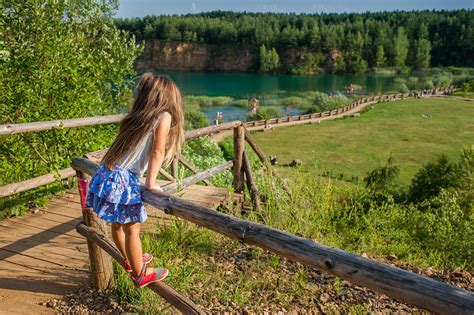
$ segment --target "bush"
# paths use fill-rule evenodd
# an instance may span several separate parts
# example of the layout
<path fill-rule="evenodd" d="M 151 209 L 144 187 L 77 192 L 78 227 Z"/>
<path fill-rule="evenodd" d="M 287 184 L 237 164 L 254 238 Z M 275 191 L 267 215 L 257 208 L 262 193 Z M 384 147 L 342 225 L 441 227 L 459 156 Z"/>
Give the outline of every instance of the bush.
<path fill-rule="evenodd" d="M 406 85 L 406 84 L 403 83 L 399 85 L 398 91 L 401 93 L 408 93 L 410 90 L 409 89 Z"/>
<path fill-rule="evenodd" d="M 251 112 L 247 114 L 247 121 L 264 120 L 281 117 L 283 116 L 283 112 L 280 108 L 276 107 L 260 107 L 256 112 L 255 114 Z"/>
<path fill-rule="evenodd" d="M 200 137 L 191 141 L 186 142 L 183 152 L 183 156 L 200 171 L 204 171 L 205 170 L 223 163 L 226 161 L 223 154 L 218 145 L 213 142 L 208 136 Z M 228 170 L 217 174 L 210 179 L 213 184 L 220 187 L 228 187 L 232 182 L 232 175 Z M 180 168 L 181 177 L 189 176 L 191 174 L 185 168 Z"/>
<path fill-rule="evenodd" d="M 249 101 L 245 99 L 238 99 L 240 100 L 236 100 L 231 104 L 237 107 L 244 108 L 248 108 L 249 105 Z"/>
<path fill-rule="evenodd" d="M 426 80 L 423 84 L 423 88 L 426 89 L 430 89 L 434 88 L 434 85 L 432 80 Z"/>
<path fill-rule="evenodd" d="M 127 33 L 116 28 L 112 19 L 115 8 L 114 2 L 80 1 L 50 1 L 34 2 L 10 1 L 6 8 L 2 6 L 2 26 L 8 25 L 8 30 L 0 42 L 4 45 L 0 70 L 1 89 L 0 98 L 0 119 L 2 124 L 32 122 L 113 114 L 126 111 L 131 94 L 130 87 L 133 83 L 132 78 L 136 76 L 132 65 L 142 48 Z M 107 147 L 116 135 L 116 124 L 80 128 L 57 129 L 21 135 L 2 136 L 0 140 L 0 185 L 17 182 L 48 173 L 56 174 L 58 170 L 68 167 L 73 157 Z M 22 194 L 11 197 L 21 203 Z M 34 200 L 33 192 L 28 192 L 29 200 Z M 58 182 L 48 188 L 62 186 Z"/>
<path fill-rule="evenodd" d="M 398 85 L 405 84 L 407 82 L 406 79 L 400 77 L 396 77 L 394 80 L 395 83 L 400 84 Z"/>
<path fill-rule="evenodd" d="M 206 127 L 209 125 L 209 121 L 206 115 L 199 111 L 191 110 L 193 111 L 185 111 L 185 130 L 191 130 Z"/>
<path fill-rule="evenodd" d="M 418 202 L 435 197 L 440 193 L 441 189 L 452 188 L 456 188 L 460 187 L 461 174 L 460 169 L 457 165 L 449 161 L 449 159 L 443 155 L 435 162 L 426 164 L 414 177 L 411 184 L 409 195 L 411 201 Z"/>
<path fill-rule="evenodd" d="M 442 73 L 444 74 L 440 74 L 434 77 L 433 84 L 438 87 L 447 86 L 453 83 L 453 77 L 451 73 Z"/>
<path fill-rule="evenodd" d="M 470 80 L 472 81 L 464 82 L 462 86 L 462 91 L 465 92 L 474 92 L 474 80 Z"/>
<path fill-rule="evenodd" d="M 217 96 L 213 97 L 209 96 L 197 96 L 191 95 L 189 96 L 185 96 L 184 99 L 185 104 L 189 104 L 191 106 L 209 107 L 212 106 L 222 106 L 231 103 L 233 99 L 232 97 L 222 96 Z"/>

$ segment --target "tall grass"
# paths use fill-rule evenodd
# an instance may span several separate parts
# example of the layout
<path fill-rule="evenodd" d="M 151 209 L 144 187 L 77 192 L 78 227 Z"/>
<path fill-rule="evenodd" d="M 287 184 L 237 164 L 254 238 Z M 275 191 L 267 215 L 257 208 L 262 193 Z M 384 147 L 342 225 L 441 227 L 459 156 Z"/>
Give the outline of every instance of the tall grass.
<path fill-rule="evenodd" d="M 473 217 L 466 219 L 458 209 L 456 194 L 444 191 L 436 198 L 441 207 L 419 209 L 413 205 L 399 205 L 389 198 L 376 198 L 362 187 L 344 186 L 332 181 L 295 171 L 295 175 L 289 184 L 293 194 L 285 194 L 273 177 L 258 169 L 255 174 L 263 200 L 263 212 L 248 212 L 242 217 L 331 246 L 358 253 L 367 253 L 371 256 L 380 257 L 393 254 L 403 261 L 422 266 L 433 266 L 439 268 L 459 267 L 472 271 L 473 226 Z M 311 270 L 296 264 L 289 264 L 285 259 L 258 248 L 244 245 L 223 236 L 177 218 L 167 226 L 157 226 L 156 233 L 142 235 L 143 249 L 154 254 L 153 266 L 165 266 L 171 270 L 171 275 L 166 282 L 204 308 L 213 312 L 239 308 L 257 309 L 263 305 L 272 309 L 289 309 L 294 305 L 314 305 L 314 296 L 319 293 Z M 116 268 L 115 292 L 121 301 L 136 304 L 139 312 L 156 313 L 171 313 L 172 311 L 166 303 L 148 290 L 136 290 L 121 268 Z M 236 208 L 220 210 L 235 216 L 241 216 Z M 342 286 L 335 280 L 334 287 L 336 291 Z M 370 306 L 361 304 L 362 309 L 369 310 Z M 343 310 L 350 311 L 355 310 L 344 305 Z"/>

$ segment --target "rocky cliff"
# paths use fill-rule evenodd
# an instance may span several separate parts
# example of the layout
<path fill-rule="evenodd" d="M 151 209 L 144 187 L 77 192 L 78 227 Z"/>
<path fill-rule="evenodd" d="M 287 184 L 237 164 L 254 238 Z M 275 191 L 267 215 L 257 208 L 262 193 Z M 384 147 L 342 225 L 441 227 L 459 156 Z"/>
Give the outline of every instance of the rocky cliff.
<path fill-rule="evenodd" d="M 258 64 L 257 53 L 253 48 L 240 45 L 219 44 L 219 45 L 196 43 L 177 42 L 167 41 L 154 40 L 145 42 L 145 48 L 143 54 L 135 61 L 135 67 L 139 72 L 146 71 L 212 71 L 235 72 L 251 72 L 256 70 Z"/>

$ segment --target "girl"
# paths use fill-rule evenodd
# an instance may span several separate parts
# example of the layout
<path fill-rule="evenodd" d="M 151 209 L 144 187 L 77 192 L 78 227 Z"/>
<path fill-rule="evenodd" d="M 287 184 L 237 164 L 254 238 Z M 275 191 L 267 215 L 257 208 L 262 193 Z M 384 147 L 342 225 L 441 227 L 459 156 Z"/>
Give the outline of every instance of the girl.
<path fill-rule="evenodd" d="M 92 208 L 98 217 L 112 223 L 112 233 L 113 239 L 118 249 L 125 258 L 123 265 L 130 274 L 135 286 L 141 288 L 153 282 L 162 280 L 168 275 L 168 271 L 165 267 L 156 269 L 147 265 L 153 257 L 147 253 L 143 254 L 139 236 L 140 224 L 148 218 L 141 199 L 140 184 L 138 177 L 143 175 L 146 169 L 147 175 L 144 187 L 148 189 L 162 191 L 161 187 L 156 183 L 156 177 L 161 167 L 170 163 L 174 156 L 179 155 L 184 139 L 183 127 L 184 123 L 181 94 L 179 90 L 170 78 L 160 76 L 156 76 L 151 73 L 144 73 L 137 86 L 137 95 L 131 111 L 123 120 L 120 125 L 119 134 L 103 158 L 98 169 L 92 177 L 86 202 L 88 207 Z"/>

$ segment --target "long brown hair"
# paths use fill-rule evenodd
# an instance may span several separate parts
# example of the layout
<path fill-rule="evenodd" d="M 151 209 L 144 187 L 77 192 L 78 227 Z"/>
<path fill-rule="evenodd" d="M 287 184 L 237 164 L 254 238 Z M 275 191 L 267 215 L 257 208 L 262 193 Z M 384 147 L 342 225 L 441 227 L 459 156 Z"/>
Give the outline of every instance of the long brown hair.
<path fill-rule="evenodd" d="M 156 76 L 152 73 L 144 73 L 141 78 L 136 88 L 137 94 L 132 109 L 121 122 L 118 135 L 105 155 L 102 160 L 110 170 L 111 168 L 123 155 L 133 151 L 139 142 L 150 130 L 154 125 L 161 114 L 166 111 L 170 113 L 172 117 L 171 126 L 166 147 L 166 151 L 163 163 L 164 166 L 168 165 L 174 157 L 180 154 L 182 145 L 184 141 L 184 122 L 181 92 L 170 78 L 163 76 Z"/>

